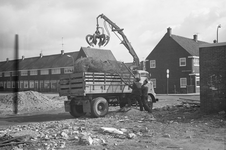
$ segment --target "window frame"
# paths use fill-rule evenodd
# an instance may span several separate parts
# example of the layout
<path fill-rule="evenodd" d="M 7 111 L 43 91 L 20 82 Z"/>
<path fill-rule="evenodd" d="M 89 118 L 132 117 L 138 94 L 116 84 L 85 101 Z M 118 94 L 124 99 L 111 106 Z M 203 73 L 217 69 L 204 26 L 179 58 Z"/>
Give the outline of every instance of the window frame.
<path fill-rule="evenodd" d="M 150 60 L 150 68 L 156 68 L 156 60 Z"/>
<path fill-rule="evenodd" d="M 193 61 L 194 66 L 199 66 L 199 58 L 194 58 Z"/>
<path fill-rule="evenodd" d="M 181 57 L 183 58 L 179 58 L 179 66 L 181 67 L 186 66 L 186 57 Z M 184 61 L 183 62 L 183 60 L 184 60 Z M 182 64 L 183 63 L 185 64 Z"/>
<path fill-rule="evenodd" d="M 180 78 L 180 88 L 186 88 L 187 86 L 187 78 L 183 77 L 185 78 Z M 186 81 L 186 83 L 185 84 L 182 82 Z"/>
<path fill-rule="evenodd" d="M 49 69 L 41 69 L 40 71 L 40 75 L 49 75 Z"/>
<path fill-rule="evenodd" d="M 30 76 L 33 76 L 38 75 L 38 70 L 36 69 L 32 69 L 34 70 L 30 70 Z"/>

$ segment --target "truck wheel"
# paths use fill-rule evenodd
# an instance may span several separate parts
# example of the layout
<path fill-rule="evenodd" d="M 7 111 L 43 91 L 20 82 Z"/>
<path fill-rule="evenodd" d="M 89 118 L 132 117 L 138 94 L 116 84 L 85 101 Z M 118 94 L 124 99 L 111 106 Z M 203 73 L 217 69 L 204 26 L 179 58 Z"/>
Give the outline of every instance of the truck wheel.
<path fill-rule="evenodd" d="M 93 99 L 91 103 L 91 115 L 94 117 L 103 117 L 108 113 L 109 105 L 108 107 L 108 102 L 105 98 L 101 97 L 96 97 L 98 98 Z"/>
<path fill-rule="evenodd" d="M 153 97 L 150 95 L 148 95 L 148 105 L 152 112 L 153 106 Z"/>
<path fill-rule="evenodd" d="M 77 118 L 82 116 L 86 113 L 83 112 L 83 105 L 77 105 L 75 102 L 71 101 L 70 106 L 70 113 L 73 117 Z"/>

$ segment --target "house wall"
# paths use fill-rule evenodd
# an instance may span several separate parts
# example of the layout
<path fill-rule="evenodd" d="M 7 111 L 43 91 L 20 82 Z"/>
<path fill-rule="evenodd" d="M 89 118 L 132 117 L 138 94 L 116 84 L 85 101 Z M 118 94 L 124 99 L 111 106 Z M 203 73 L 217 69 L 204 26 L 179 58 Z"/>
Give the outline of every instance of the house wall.
<path fill-rule="evenodd" d="M 181 88 L 180 85 L 180 78 L 187 78 L 187 83 L 189 86 L 190 82 L 190 78 L 189 74 L 191 73 L 192 69 L 192 59 L 187 57 L 191 55 L 185 50 L 166 33 L 165 35 L 147 58 L 149 61 L 152 60 L 156 60 L 156 68 L 150 68 L 150 64 L 149 62 L 146 64 L 147 68 L 146 68 L 151 74 L 151 78 L 155 78 L 156 80 L 156 87 L 155 89 L 156 93 L 160 94 L 167 93 L 167 83 L 166 70 L 169 69 L 168 89 L 168 93 L 187 93 L 187 88 Z M 180 67 L 179 64 L 179 58 L 183 57 L 187 58 L 186 59 L 186 66 Z"/>
<path fill-rule="evenodd" d="M 210 45 L 206 47 L 201 47 L 200 50 L 200 93 L 201 111 L 208 113 L 217 112 L 224 110 L 226 111 L 226 66 L 225 68 L 226 60 L 226 43 L 222 44 L 216 44 Z"/>

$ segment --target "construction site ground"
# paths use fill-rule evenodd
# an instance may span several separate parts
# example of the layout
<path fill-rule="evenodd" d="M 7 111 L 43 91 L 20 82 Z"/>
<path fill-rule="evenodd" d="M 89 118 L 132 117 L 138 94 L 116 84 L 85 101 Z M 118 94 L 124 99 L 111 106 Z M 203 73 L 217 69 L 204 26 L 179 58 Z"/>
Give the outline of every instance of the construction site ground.
<path fill-rule="evenodd" d="M 56 149 L 75 150 L 153 150 L 226 150 L 226 116 L 224 111 L 209 115 L 200 112 L 200 108 L 197 104 L 187 103 L 182 103 L 181 99 L 186 99 L 199 100 L 199 95 L 158 95 L 159 101 L 155 103 L 153 113 L 154 119 L 146 112 L 141 112 L 138 107 L 134 107 L 127 112 L 119 112 L 119 107 L 110 107 L 109 113 L 104 118 L 92 118 L 88 115 L 80 118 L 74 118 L 68 113 L 64 112 L 63 104 L 66 97 L 60 97 L 56 94 L 43 94 L 31 91 L 20 93 L 20 107 L 17 115 L 12 114 L 12 103 L 13 95 L 4 93 L 0 95 L 0 150 L 24 150 L 28 149 L 41 150 L 49 149 L 52 150 Z"/>

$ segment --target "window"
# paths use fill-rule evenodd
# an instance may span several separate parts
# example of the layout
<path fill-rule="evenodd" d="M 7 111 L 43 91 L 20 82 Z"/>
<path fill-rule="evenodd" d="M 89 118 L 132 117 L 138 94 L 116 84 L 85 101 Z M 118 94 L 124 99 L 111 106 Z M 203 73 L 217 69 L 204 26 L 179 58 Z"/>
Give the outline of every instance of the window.
<path fill-rule="evenodd" d="M 194 66 L 199 66 L 199 58 L 194 58 L 193 61 Z"/>
<path fill-rule="evenodd" d="M 12 88 L 15 88 L 15 81 L 12 81 Z"/>
<path fill-rule="evenodd" d="M 9 77 L 10 76 L 10 72 L 8 71 L 4 73 L 5 78 L 6 77 Z"/>
<path fill-rule="evenodd" d="M 74 69 L 74 67 L 66 67 L 68 68 L 64 68 L 64 74 L 68 74 L 73 73 Z"/>
<path fill-rule="evenodd" d="M 186 88 L 187 84 L 187 78 L 180 78 L 180 87 L 182 88 Z"/>
<path fill-rule="evenodd" d="M 61 69 L 59 68 L 55 68 L 51 70 L 51 74 L 61 74 Z"/>
<path fill-rule="evenodd" d="M 0 77 L 4 77 L 2 75 L 2 72 L 0 72 Z"/>
<path fill-rule="evenodd" d="M 28 81 L 24 81 L 24 88 L 28 88 Z"/>
<path fill-rule="evenodd" d="M 29 81 L 29 88 L 34 88 L 34 81 Z"/>
<path fill-rule="evenodd" d="M 178 65 L 182 66 L 186 66 L 186 58 L 180 58 L 179 61 L 180 64 Z"/>
<path fill-rule="evenodd" d="M 38 75 L 38 71 L 36 70 L 30 70 L 30 74 L 31 76 L 34 75 Z"/>
<path fill-rule="evenodd" d="M 156 88 L 156 79 L 151 79 L 151 80 L 153 84 L 153 88 Z"/>
<path fill-rule="evenodd" d="M 51 89 L 56 89 L 57 87 L 57 80 L 51 80 Z"/>
<path fill-rule="evenodd" d="M 0 87 L 4 87 L 3 82 L 0 82 Z"/>
<path fill-rule="evenodd" d="M 45 89 L 49 89 L 50 88 L 50 84 L 49 80 L 44 80 L 44 87 Z"/>
<path fill-rule="evenodd" d="M 49 70 L 47 69 L 42 69 L 41 71 L 41 75 L 48 75 L 49 74 Z"/>
<path fill-rule="evenodd" d="M 21 72 L 21 76 L 28 76 L 28 71 L 26 70 L 22 71 Z"/>
<path fill-rule="evenodd" d="M 23 85 L 23 81 L 20 81 L 20 87 L 21 89 L 24 88 Z"/>
<path fill-rule="evenodd" d="M 35 88 L 38 89 L 39 87 L 38 81 L 36 79 L 35 84 Z"/>
<path fill-rule="evenodd" d="M 196 77 L 196 86 L 200 86 L 200 77 Z"/>
<path fill-rule="evenodd" d="M 7 88 L 11 88 L 11 82 L 9 81 L 7 81 Z"/>
<path fill-rule="evenodd" d="M 154 60 L 150 60 L 150 68 L 156 68 L 156 61 Z"/>
<path fill-rule="evenodd" d="M 4 82 L 4 88 L 7 88 L 7 82 Z"/>

